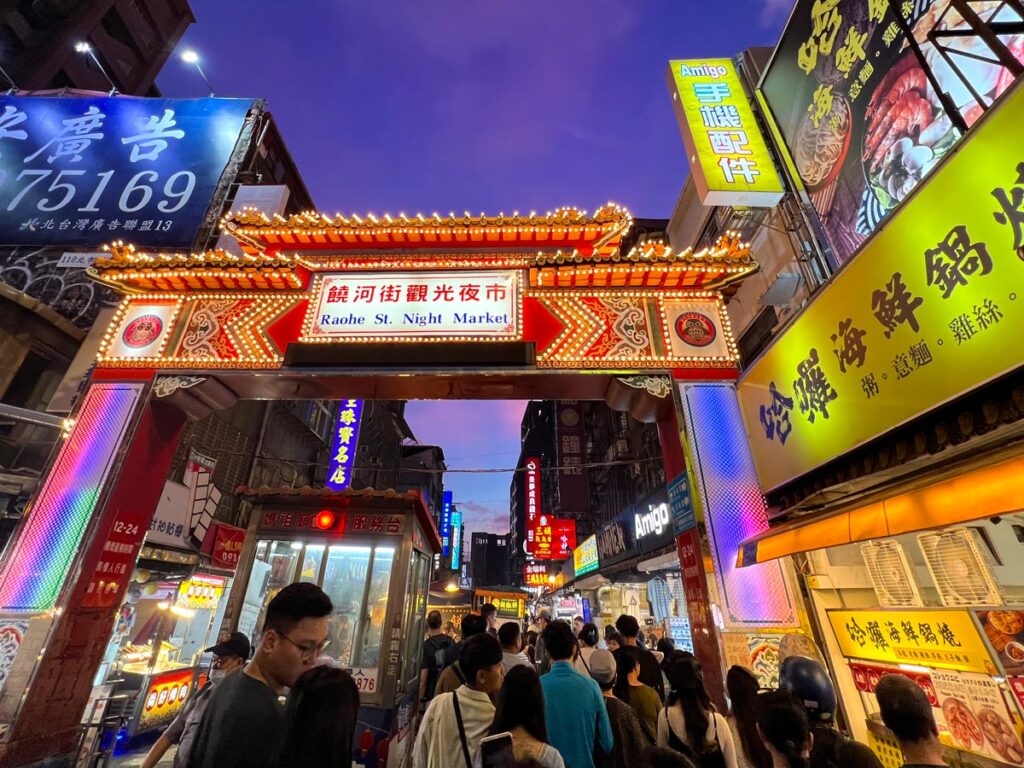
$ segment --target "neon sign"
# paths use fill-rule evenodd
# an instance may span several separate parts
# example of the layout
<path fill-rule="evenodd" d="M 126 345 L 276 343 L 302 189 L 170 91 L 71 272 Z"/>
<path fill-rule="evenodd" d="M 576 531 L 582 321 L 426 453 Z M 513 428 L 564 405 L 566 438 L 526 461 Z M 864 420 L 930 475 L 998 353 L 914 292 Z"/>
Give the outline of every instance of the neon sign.
<path fill-rule="evenodd" d="M 442 557 L 448 557 L 450 553 L 451 543 L 451 536 L 453 491 L 444 491 L 443 498 L 441 517 Z"/>
<path fill-rule="evenodd" d="M 460 566 L 461 554 L 461 538 L 462 516 L 461 512 L 456 509 L 451 512 L 451 569 L 458 570 Z"/>
<path fill-rule="evenodd" d="M 339 491 L 347 489 L 351 485 L 362 410 L 364 400 L 350 399 L 342 401 L 338 414 L 325 486 L 332 490 Z"/>
<path fill-rule="evenodd" d="M 526 469 L 525 479 L 526 497 L 526 539 L 525 546 L 527 554 L 534 554 L 538 526 L 546 522 L 541 513 L 540 470 L 540 458 L 533 457 L 526 459 L 525 465 Z"/>

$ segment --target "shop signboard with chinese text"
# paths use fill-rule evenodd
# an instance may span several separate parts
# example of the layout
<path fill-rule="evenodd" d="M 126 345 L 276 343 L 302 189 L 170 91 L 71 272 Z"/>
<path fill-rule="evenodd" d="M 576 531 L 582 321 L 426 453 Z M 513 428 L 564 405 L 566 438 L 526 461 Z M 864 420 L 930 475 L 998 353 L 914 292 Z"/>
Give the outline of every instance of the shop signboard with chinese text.
<path fill-rule="evenodd" d="M 441 518 L 440 531 L 442 543 L 442 556 L 446 558 L 450 556 L 451 538 L 451 525 L 453 501 L 453 491 L 443 491 L 443 498 L 441 512 Z"/>
<path fill-rule="evenodd" d="M 259 530 L 259 534 L 284 533 L 307 534 L 311 532 L 326 535 L 358 535 L 373 534 L 399 536 L 405 532 L 406 516 L 394 514 L 363 512 L 307 511 L 288 511 L 264 510 Z"/>
<path fill-rule="evenodd" d="M 597 570 L 599 567 L 599 559 L 596 534 L 585 539 L 573 550 L 574 572 L 576 580 L 582 576 Z"/>
<path fill-rule="evenodd" d="M 681 131 L 690 161 L 690 167 L 702 205 L 727 206 L 770 207 L 776 205 L 784 196 L 784 189 L 754 115 L 734 64 L 730 59 L 675 60 L 669 63 L 668 81 Z"/>
<path fill-rule="evenodd" d="M 221 523 L 214 523 L 204 543 L 204 549 L 208 549 L 211 564 L 216 567 L 231 571 L 237 570 L 241 552 L 245 537 L 245 529 Z"/>
<path fill-rule="evenodd" d="M 183 708 L 193 688 L 195 668 L 187 668 L 156 675 L 149 678 L 149 686 L 143 693 L 138 719 L 134 732 L 139 733 L 155 728 L 169 725 Z"/>
<path fill-rule="evenodd" d="M 917 665 L 985 674 L 997 674 L 996 668 L 969 611 L 943 610 L 927 611 L 829 610 L 828 617 L 843 656 L 847 658 Z"/>
<path fill-rule="evenodd" d="M 548 568 L 546 564 L 529 562 L 525 564 L 524 573 L 524 578 L 525 584 L 529 587 L 546 587 L 549 585 L 548 572 Z"/>
<path fill-rule="evenodd" d="M 1021 365 L 1019 331 L 1024 322 L 1024 176 L 1024 152 L 1020 151 L 1020 125 L 1024 124 L 1024 90 L 1017 88 L 977 126 L 955 155 L 927 181 L 860 253 L 815 299 L 740 379 L 739 394 L 761 486 L 772 490 L 939 405 Z"/>
<path fill-rule="evenodd" d="M 526 554 L 531 555 L 535 553 L 535 540 L 542 515 L 542 503 L 541 466 L 539 457 L 527 457 L 524 464 L 525 468 L 524 484 L 526 497 L 526 535 L 524 545 Z"/>
<path fill-rule="evenodd" d="M 579 401 L 556 401 L 556 451 L 558 470 L 557 474 L 559 506 L 563 515 L 573 516 L 577 513 L 586 513 L 589 509 L 590 500 L 588 474 L 584 459 L 585 440 L 582 405 Z"/>
<path fill-rule="evenodd" d="M 364 400 L 348 399 L 340 401 L 333 439 L 325 486 L 331 490 L 340 491 L 350 487 L 354 468 L 363 404 Z"/>
<path fill-rule="evenodd" d="M 600 562 L 602 566 L 612 565 L 635 555 L 639 552 L 633 533 L 633 521 L 621 514 L 618 518 L 605 525 L 597 535 L 597 544 Z"/>
<path fill-rule="evenodd" d="M 963 53 L 948 59 L 926 37 L 948 5 L 938 0 L 920 0 L 890 5 L 886 0 L 799 0 L 761 83 L 761 91 L 793 159 L 798 174 L 820 216 L 838 262 L 845 262 L 922 179 L 928 176 L 961 138 L 899 26 L 892 8 L 899 7 L 918 42 L 937 82 L 969 126 L 983 113 L 968 88 L 973 88 L 987 105 L 1004 93 L 1014 80 L 1007 69 L 977 59 L 977 55 L 994 58 L 979 35 L 968 34 L 952 44 Z M 1014 54 L 1024 62 L 1024 35 L 1018 33 L 999 36 Z M 947 32 L 970 32 L 958 13 L 946 13 L 941 26 Z M 948 64 L 956 58 L 964 80 Z"/>
<path fill-rule="evenodd" d="M 566 560 L 576 545 L 576 524 L 575 520 L 564 518 L 557 518 L 541 514 L 534 532 L 533 557 L 538 560 Z"/>
<path fill-rule="evenodd" d="M 668 494 L 672 517 L 673 532 L 676 536 L 696 526 L 696 517 L 693 505 L 687 473 L 683 472 L 668 484 Z"/>
<path fill-rule="evenodd" d="M 304 330 L 304 341 L 375 341 L 398 338 L 431 338 L 441 340 L 483 339 L 487 340 L 518 339 L 521 333 L 521 296 L 518 273 L 513 271 L 497 272 L 407 272 L 364 274 L 340 274 L 317 276 Z"/>
<path fill-rule="evenodd" d="M 140 245 L 186 248 L 192 245 L 237 142 L 253 101 L 242 99 L 153 99 L 122 96 L 107 98 L 0 96 L 0 238 L 8 244 L 95 247 L 119 238 Z"/>

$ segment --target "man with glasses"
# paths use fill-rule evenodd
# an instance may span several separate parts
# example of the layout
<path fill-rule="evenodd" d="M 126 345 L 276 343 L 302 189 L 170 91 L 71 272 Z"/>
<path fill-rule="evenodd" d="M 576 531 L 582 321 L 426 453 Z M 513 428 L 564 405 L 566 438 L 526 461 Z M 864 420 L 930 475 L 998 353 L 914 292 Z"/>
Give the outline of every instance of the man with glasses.
<path fill-rule="evenodd" d="M 279 764 L 285 731 L 284 712 L 279 699 L 301 674 L 314 665 L 327 643 L 328 633 L 328 618 L 333 608 L 330 598 L 318 587 L 309 583 L 294 583 L 283 588 L 269 603 L 262 632 L 253 658 L 240 673 L 232 675 L 215 687 L 195 736 L 188 768 L 270 768 Z"/>

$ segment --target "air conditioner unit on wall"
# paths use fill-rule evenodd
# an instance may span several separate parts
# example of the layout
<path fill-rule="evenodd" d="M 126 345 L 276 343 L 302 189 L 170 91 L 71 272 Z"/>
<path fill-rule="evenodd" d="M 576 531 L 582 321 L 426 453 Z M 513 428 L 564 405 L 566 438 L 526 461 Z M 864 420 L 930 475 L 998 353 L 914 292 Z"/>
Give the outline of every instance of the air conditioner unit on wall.
<path fill-rule="evenodd" d="M 937 587 L 942 604 L 948 606 L 1002 605 L 1004 601 L 1000 593 L 1000 588 L 992 570 L 991 556 L 987 554 L 987 547 L 980 540 L 977 532 L 967 528 L 954 528 L 946 530 L 919 534 L 917 539 L 929 571 Z"/>
<path fill-rule="evenodd" d="M 902 546 L 897 541 L 889 539 L 868 542 L 861 545 L 861 552 L 880 605 L 887 607 L 919 607 L 924 605 L 917 582 Z"/>

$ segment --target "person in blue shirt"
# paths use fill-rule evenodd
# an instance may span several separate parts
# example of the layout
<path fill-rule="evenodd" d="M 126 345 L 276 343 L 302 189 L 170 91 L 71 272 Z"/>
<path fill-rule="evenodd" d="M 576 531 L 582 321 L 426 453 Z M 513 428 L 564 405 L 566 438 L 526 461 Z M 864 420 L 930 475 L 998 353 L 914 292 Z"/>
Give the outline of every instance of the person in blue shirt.
<path fill-rule="evenodd" d="M 573 666 L 573 654 L 576 647 L 576 639 L 569 624 L 563 621 L 551 621 L 543 632 L 543 642 L 552 663 L 551 670 L 540 678 L 545 700 L 545 716 L 550 744 L 562 755 L 567 768 L 595 768 L 593 756 L 596 747 L 606 754 L 613 748 L 612 730 L 600 688 L 594 680 L 578 673 Z"/>

